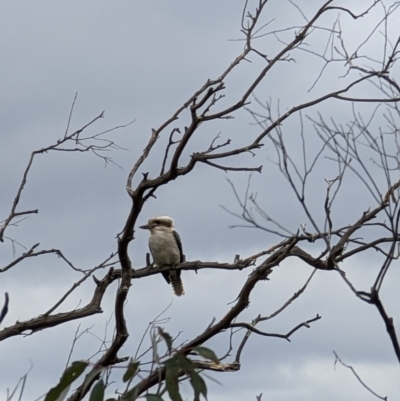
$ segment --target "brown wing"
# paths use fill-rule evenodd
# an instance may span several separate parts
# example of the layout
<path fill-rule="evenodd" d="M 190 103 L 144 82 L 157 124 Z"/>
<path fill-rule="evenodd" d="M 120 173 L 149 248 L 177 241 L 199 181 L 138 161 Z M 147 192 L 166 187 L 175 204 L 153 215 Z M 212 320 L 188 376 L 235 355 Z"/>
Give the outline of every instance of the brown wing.
<path fill-rule="evenodd" d="M 175 230 L 171 233 L 173 233 L 175 240 L 179 250 L 180 256 L 180 263 L 183 263 L 184 261 L 184 257 L 182 248 L 182 244 L 181 239 L 178 233 Z M 181 276 L 181 270 L 176 270 L 176 278 L 181 282 L 180 276 Z M 184 295 L 184 293 L 182 283 L 181 283 L 181 287 Z M 177 291 L 176 294 L 177 295 L 178 295 Z"/>
<path fill-rule="evenodd" d="M 183 252 L 181 239 L 178 233 L 175 230 L 172 232 L 173 234 L 178 247 L 180 254 L 180 263 L 183 263 L 184 261 L 184 257 Z"/>

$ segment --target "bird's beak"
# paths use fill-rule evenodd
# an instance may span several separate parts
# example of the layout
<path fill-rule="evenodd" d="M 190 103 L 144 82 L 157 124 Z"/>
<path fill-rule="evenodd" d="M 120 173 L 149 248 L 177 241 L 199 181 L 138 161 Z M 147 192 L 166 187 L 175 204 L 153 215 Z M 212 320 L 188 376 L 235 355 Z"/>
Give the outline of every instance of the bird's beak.
<path fill-rule="evenodd" d="M 147 224 L 145 225 L 139 226 L 139 228 L 144 229 L 150 229 L 151 227 L 151 225 Z"/>

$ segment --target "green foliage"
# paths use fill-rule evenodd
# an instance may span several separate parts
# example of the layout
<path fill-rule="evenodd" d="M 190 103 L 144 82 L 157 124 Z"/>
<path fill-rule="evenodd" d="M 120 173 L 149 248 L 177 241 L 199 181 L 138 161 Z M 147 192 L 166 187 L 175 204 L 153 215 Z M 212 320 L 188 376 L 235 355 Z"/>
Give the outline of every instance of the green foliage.
<path fill-rule="evenodd" d="M 129 391 L 124 395 L 121 397 L 121 401 L 134 401 L 137 399 L 138 393 L 138 389 L 135 387 Z"/>
<path fill-rule="evenodd" d="M 202 394 L 207 400 L 207 387 L 203 378 L 196 372 L 193 372 L 195 373 L 191 375 L 190 382 L 193 388 L 195 397 L 194 399 L 195 401 L 199 401 L 200 399 L 200 394 Z"/>
<path fill-rule="evenodd" d="M 68 391 L 71 384 L 83 373 L 89 363 L 81 361 L 76 361 L 71 364 L 71 366 L 66 369 L 60 379 L 59 383 L 48 392 L 44 400 L 45 401 L 62 401 L 65 397 Z"/>
<path fill-rule="evenodd" d="M 165 374 L 165 378 L 166 388 L 170 397 L 174 401 L 182 401 L 179 391 L 179 381 L 178 381 L 181 368 L 175 355 L 164 362 Z"/>
<path fill-rule="evenodd" d="M 183 401 L 179 391 L 179 377 L 185 375 L 189 377 L 194 393 L 194 400 L 199 401 L 202 394 L 207 399 L 207 387 L 203 378 L 199 375 L 193 362 L 181 353 L 177 352 L 173 357 L 167 360 L 164 364 L 166 371 L 165 375 L 166 379 L 166 388 L 172 401 Z M 216 357 L 214 353 L 210 350 L 206 349 L 207 350 L 206 354 L 210 356 L 210 352 Z"/>
<path fill-rule="evenodd" d="M 207 386 L 205 381 L 198 372 L 196 366 L 196 361 L 192 361 L 188 356 L 181 352 L 177 351 L 173 352 L 173 340 L 170 334 L 166 332 L 161 328 L 157 328 L 157 330 L 153 330 L 151 334 L 154 362 L 165 369 L 165 388 L 169 396 L 172 401 L 183 401 L 180 391 L 179 384 L 182 380 L 188 379 L 193 389 L 194 395 L 194 401 L 200 401 L 201 396 L 207 399 Z M 44 401 L 63 401 L 67 394 L 71 385 L 85 370 L 88 365 L 88 362 L 76 361 L 71 364 L 64 372 L 58 384 L 48 392 Z M 140 361 L 135 361 L 131 358 L 122 378 L 123 383 L 128 383 L 128 390 L 131 382 L 135 377 L 139 371 Z M 90 394 L 89 401 L 103 401 L 105 397 L 105 385 L 103 379 L 99 379 L 93 387 Z M 86 394 L 87 386 L 91 386 L 94 381 L 98 379 L 105 368 L 98 366 L 93 368 L 87 376 L 82 384 L 82 392 Z M 195 353 L 202 357 L 215 363 L 219 363 L 217 356 L 211 349 L 200 346 L 192 348 L 191 352 Z M 135 386 L 121 396 L 120 401 L 134 401 L 138 399 L 138 386 Z M 168 349 L 167 354 L 160 358 L 157 351 L 157 344 L 164 339 Z M 148 401 L 164 401 L 160 394 L 146 394 L 139 397 Z M 116 401 L 116 398 L 108 398 L 107 401 Z"/>
<path fill-rule="evenodd" d="M 104 392 L 105 388 L 103 380 L 99 380 L 93 388 L 90 395 L 89 401 L 103 401 L 104 399 Z"/>
<path fill-rule="evenodd" d="M 139 362 L 137 361 L 134 362 L 132 358 L 129 363 L 128 367 L 123 376 L 123 382 L 125 383 L 132 379 L 137 373 L 138 371 L 139 366 Z"/>
<path fill-rule="evenodd" d="M 159 326 L 158 331 L 159 335 L 162 336 L 165 341 L 166 342 L 169 353 L 171 353 L 172 349 L 172 343 L 173 341 L 171 336 L 167 333 L 160 327 Z"/>
<path fill-rule="evenodd" d="M 155 362 L 155 363 L 159 365 L 161 362 L 160 358 L 158 354 L 157 339 L 157 338 L 156 334 L 154 330 L 151 330 L 150 336 L 152 352 L 153 352 L 153 359 Z"/>
<path fill-rule="evenodd" d="M 193 350 L 194 351 L 204 358 L 207 359 L 211 360 L 215 363 L 220 363 L 220 362 L 215 353 L 211 349 L 204 347 L 194 347 Z"/>
<path fill-rule="evenodd" d="M 147 394 L 146 397 L 146 401 L 163 401 L 163 398 L 160 396 L 156 394 Z"/>
<path fill-rule="evenodd" d="M 85 379 L 82 385 L 82 393 L 84 393 L 86 392 L 87 386 L 92 385 L 93 381 L 97 379 L 101 373 L 105 370 L 105 368 L 101 366 L 97 366 L 91 370 L 85 378 Z"/>

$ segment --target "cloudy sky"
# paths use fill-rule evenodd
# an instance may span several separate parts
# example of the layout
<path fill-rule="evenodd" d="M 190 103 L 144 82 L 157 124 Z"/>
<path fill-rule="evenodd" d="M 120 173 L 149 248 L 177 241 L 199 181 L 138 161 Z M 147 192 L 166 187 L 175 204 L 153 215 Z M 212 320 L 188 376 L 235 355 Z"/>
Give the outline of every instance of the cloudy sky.
<path fill-rule="evenodd" d="M 65 256 L 82 269 L 94 267 L 116 250 L 116 235 L 122 230 L 131 204 L 125 189 L 127 175 L 146 144 L 150 133 L 174 113 L 207 79 L 217 78 L 242 50 L 240 24 L 244 0 L 162 1 L 22 1 L 16 2 L 0 1 L 1 90 L 0 125 L 0 219 L 6 219 L 32 150 L 51 145 L 64 135 L 73 98 L 78 92 L 70 127 L 71 133 L 104 111 L 106 115 L 87 131 L 92 134 L 133 122 L 107 136 L 123 148 L 107 154 L 116 164 L 109 164 L 89 153 L 50 153 L 35 158 L 19 208 L 40 210 L 5 233 L 9 239 L 1 244 L 0 268 L 14 259 L 12 238 L 17 256 L 39 242 L 39 249 L 61 249 Z M 245 349 L 240 372 L 213 375 L 222 385 L 209 381 L 209 400 L 253 399 L 262 392 L 264 400 L 374 400 L 347 369 L 334 365 L 334 351 L 355 369 L 374 391 L 390 400 L 400 399 L 399 367 L 381 319 L 374 308 L 356 299 L 337 273 L 319 271 L 304 294 L 280 316 L 259 326 L 261 330 L 284 334 L 303 321 L 321 315 L 322 319 L 292 335 L 291 342 L 252 335 Z M 187 260 L 232 262 L 236 254 L 246 257 L 276 244 L 280 238 L 259 229 L 229 228 L 242 222 L 221 208 L 241 212 L 227 178 L 243 197 L 249 177 L 248 172 L 226 173 L 201 164 L 190 174 L 159 189 L 140 214 L 139 225 L 154 215 L 172 215 L 180 232 Z M 161 325 L 184 342 L 206 328 L 213 317 L 221 318 L 230 308 L 249 272 L 203 270 L 182 273 L 186 295 L 176 299 L 159 274 L 133 283 L 125 310 L 130 337 L 119 356 L 133 356 L 149 323 L 172 302 Z M 98 351 L 104 338 L 111 340 L 115 285 L 109 288 L 101 304 L 105 313 L 28 336 L 11 338 L 1 344 L 0 373 L 0 394 L 5 395 L 31 367 L 23 400 L 35 400 L 56 383 L 66 364 L 75 332 L 88 330 L 75 345 L 72 360 L 88 358 Z M 54 255 L 46 255 L 20 264 L 1 275 L 0 293 L 10 293 L 10 310 L 1 328 L 43 313 L 81 277 Z M 351 77 L 342 77 L 347 70 L 343 63 L 331 63 L 315 88 L 313 84 L 324 62 L 310 53 L 292 52 L 293 61 L 280 63 L 255 93 L 259 101 L 271 100 L 272 110 L 284 112 L 289 108 L 343 86 Z M 255 157 L 244 156 L 232 161 L 232 166 L 263 166 L 263 172 L 252 176 L 251 191 L 257 193 L 259 204 L 293 233 L 308 220 L 276 164 L 276 152 L 267 140 Z M 299 261 L 291 258 L 274 271 L 270 280 L 259 284 L 240 320 L 249 322 L 259 314 L 270 315 L 302 286 L 313 270 Z M 234 147 L 248 143 L 261 132 L 249 113 L 241 110 L 233 120 L 215 122 L 200 130 L 181 160 L 186 163 L 191 152 L 205 150 L 219 132 L 223 141 L 230 138 Z M 366 209 L 377 205 L 363 185 L 350 175 L 333 211 L 338 225 L 355 221 Z M 303 25 L 304 17 L 290 1 L 270 1 L 261 24 L 269 23 L 265 32 Z M 328 161 L 318 166 L 307 187 L 308 202 L 319 222 L 323 222 L 323 204 L 326 188 L 324 178 L 333 179 L 338 173 L 334 165 Z M 369 290 L 381 261 L 375 254 L 357 257 L 343 267 L 358 289 Z M 235 103 L 264 64 L 254 57 L 227 80 L 224 105 Z M 353 49 L 365 40 L 383 14 L 383 7 L 354 24 L 349 17 L 341 17 L 341 26 L 349 47 Z M 306 113 L 318 120 L 318 112 L 346 126 L 352 114 L 351 104 L 331 101 Z M 389 314 L 399 321 L 398 268 L 394 264 L 385 284 L 383 298 Z M 283 125 L 294 161 L 301 163 L 298 114 Z M 148 233 L 138 230 L 129 249 L 134 267 L 144 268 Z M 89 281 L 77 289 L 59 311 L 64 311 L 84 305 L 90 299 L 95 284 Z M 269 35 L 259 41 L 259 50 L 273 57 L 285 41 L 293 39 L 293 30 L 277 36 Z M 157 173 L 168 137 L 166 131 L 140 172 Z M 383 58 L 381 28 L 362 50 L 378 59 Z M 321 144 L 310 123 L 303 130 L 308 141 L 307 157 L 313 157 Z M 314 52 L 322 52 L 329 33 L 321 30 L 307 42 Z M 308 18 L 323 4 L 322 0 L 296 2 Z M 229 336 L 225 333 L 208 344 L 222 355 L 227 351 Z M 400 17 L 397 11 L 390 16 L 387 31 L 395 41 L 399 33 L 394 23 Z M 364 85 L 352 94 L 373 97 L 377 92 L 372 85 Z M 339 15 L 337 10 L 321 20 L 320 25 L 330 28 Z M 359 13 L 369 1 L 354 0 L 344 2 Z M 383 175 L 371 165 L 371 174 L 384 189 Z M 376 105 L 367 105 L 356 110 L 370 116 Z M 190 118 L 185 114 L 175 125 L 183 130 Z M 378 115 L 373 129 L 378 130 L 384 120 Z M 237 347 L 243 332 L 233 338 Z M 254 110 L 263 111 L 252 98 Z M 388 7 L 397 2 L 388 0 L 383 2 Z"/>

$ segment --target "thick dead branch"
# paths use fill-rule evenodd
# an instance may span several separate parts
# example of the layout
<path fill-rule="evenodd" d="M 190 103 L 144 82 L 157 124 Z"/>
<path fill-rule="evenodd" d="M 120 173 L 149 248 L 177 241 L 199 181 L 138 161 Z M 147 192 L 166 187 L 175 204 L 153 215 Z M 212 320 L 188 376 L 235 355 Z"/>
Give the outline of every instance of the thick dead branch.
<path fill-rule="evenodd" d="M 0 331 L 0 341 L 4 340 L 10 337 L 23 334 L 24 335 L 29 335 L 41 330 L 59 325 L 66 322 L 79 319 L 99 313 L 102 313 L 101 302 L 104 294 L 107 288 L 113 281 L 112 277 L 113 269 L 110 269 L 109 274 L 106 275 L 105 278 L 98 283 L 91 300 L 86 306 L 72 311 L 51 315 L 42 315 L 26 321 L 20 322 L 16 322 L 14 325 L 7 327 Z"/>
<path fill-rule="evenodd" d="M 363 292 L 358 290 L 357 294 L 361 299 L 371 304 L 375 305 L 384 322 L 396 356 L 400 364 L 400 346 L 396 331 L 394 324 L 393 318 L 388 316 L 379 296 L 379 292 L 372 288 L 370 293 Z"/>
<path fill-rule="evenodd" d="M 241 366 L 240 364 L 236 362 L 228 363 L 220 363 L 218 364 L 211 362 L 196 360 L 191 360 L 195 366 L 197 368 L 205 370 L 209 370 L 217 372 L 234 372 L 239 371 Z"/>

